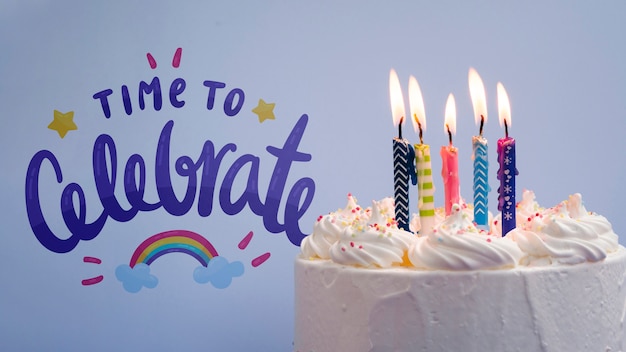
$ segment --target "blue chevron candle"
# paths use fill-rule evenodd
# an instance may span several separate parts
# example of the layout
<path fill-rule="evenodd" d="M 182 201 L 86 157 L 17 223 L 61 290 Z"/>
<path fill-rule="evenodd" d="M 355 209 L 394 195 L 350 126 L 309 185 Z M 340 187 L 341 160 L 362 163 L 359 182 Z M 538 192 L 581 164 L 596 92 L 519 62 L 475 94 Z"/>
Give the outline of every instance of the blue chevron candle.
<path fill-rule="evenodd" d="M 473 151 L 472 155 L 474 170 L 474 180 L 473 184 L 474 198 L 474 222 L 479 226 L 484 226 L 488 225 L 488 193 L 490 190 L 488 180 L 488 152 L 487 141 L 483 136 L 483 127 L 487 120 L 487 116 L 486 95 L 484 85 L 478 73 L 474 68 L 470 68 L 468 76 L 469 89 L 474 112 L 475 121 L 479 126 L 479 135 L 472 137 Z"/>
<path fill-rule="evenodd" d="M 473 150 L 473 154 L 474 180 L 473 184 L 474 198 L 474 222 L 480 226 L 486 226 L 488 223 L 488 193 L 490 190 L 488 180 L 488 147 L 486 139 L 479 135 L 479 136 L 472 136 Z"/>

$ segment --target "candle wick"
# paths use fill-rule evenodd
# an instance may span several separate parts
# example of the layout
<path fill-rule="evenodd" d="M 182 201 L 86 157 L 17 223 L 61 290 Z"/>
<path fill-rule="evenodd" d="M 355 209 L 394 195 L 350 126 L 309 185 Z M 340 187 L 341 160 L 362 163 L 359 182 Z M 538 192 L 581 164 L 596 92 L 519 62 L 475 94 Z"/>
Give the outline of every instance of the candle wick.
<path fill-rule="evenodd" d="M 402 117 L 401 116 L 400 121 L 398 125 L 398 137 L 401 141 L 402 139 L 402 125 L 404 117 Z"/>
<path fill-rule="evenodd" d="M 423 144 L 423 136 L 422 127 L 420 122 L 416 114 L 414 114 L 414 118 L 418 125 L 419 133 L 420 144 Z"/>
<path fill-rule="evenodd" d="M 449 141 L 450 146 L 452 146 L 452 134 L 448 124 L 446 124 L 446 128 L 448 133 Z"/>
<path fill-rule="evenodd" d="M 484 121 L 484 117 L 481 113 L 481 118 L 479 130 L 479 134 L 482 138 L 483 133 Z"/>
<path fill-rule="evenodd" d="M 508 138 L 508 124 L 506 118 L 504 121 L 505 133 L 505 137 Z"/>

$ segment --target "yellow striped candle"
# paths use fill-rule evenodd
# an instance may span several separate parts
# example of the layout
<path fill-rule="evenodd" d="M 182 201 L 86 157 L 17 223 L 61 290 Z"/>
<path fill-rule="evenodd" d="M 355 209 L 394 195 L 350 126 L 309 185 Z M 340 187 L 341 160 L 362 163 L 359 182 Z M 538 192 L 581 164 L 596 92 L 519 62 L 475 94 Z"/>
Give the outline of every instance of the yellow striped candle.
<path fill-rule="evenodd" d="M 418 180 L 418 206 L 421 226 L 420 231 L 421 235 L 431 233 L 435 223 L 435 215 L 434 196 L 435 188 L 433 182 L 430 150 L 430 146 L 424 143 L 415 145 L 416 165 Z"/>
<path fill-rule="evenodd" d="M 415 150 L 416 166 L 418 182 L 418 205 L 420 221 L 420 235 L 432 233 L 435 223 L 435 216 L 434 195 L 435 189 L 433 184 L 431 160 L 430 150 L 430 146 L 423 143 L 423 132 L 426 128 L 425 112 L 421 90 L 415 77 L 410 76 L 409 83 L 409 100 L 414 130 L 419 133 L 420 143 L 414 145 Z"/>

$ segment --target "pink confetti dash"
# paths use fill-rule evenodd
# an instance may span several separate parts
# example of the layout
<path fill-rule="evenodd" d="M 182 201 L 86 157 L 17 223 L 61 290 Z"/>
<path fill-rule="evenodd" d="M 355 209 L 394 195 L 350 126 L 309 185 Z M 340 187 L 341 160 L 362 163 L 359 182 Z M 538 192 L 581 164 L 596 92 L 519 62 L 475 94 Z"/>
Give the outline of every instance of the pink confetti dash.
<path fill-rule="evenodd" d="M 103 282 L 103 275 L 99 275 L 99 276 L 88 279 L 85 279 L 81 281 L 82 285 L 85 286 L 93 285 L 101 282 L 102 280 Z"/>
<path fill-rule="evenodd" d="M 267 260 L 269 259 L 271 253 L 267 252 L 252 260 L 251 263 L 253 267 L 257 267 L 262 264 Z"/>
<path fill-rule="evenodd" d="M 100 264 L 103 262 L 98 258 L 87 256 L 86 255 L 83 259 L 84 262 L 87 263 L 91 263 Z"/>
<path fill-rule="evenodd" d="M 151 54 L 152 53 L 147 53 L 147 57 L 149 64 L 151 68 L 151 69 L 155 69 L 157 66 L 156 60 L 154 58 Z"/>
<path fill-rule="evenodd" d="M 182 48 L 177 48 L 177 49 L 173 58 L 172 65 L 174 68 L 178 68 L 180 65 L 181 58 L 182 52 Z"/>
<path fill-rule="evenodd" d="M 251 240 L 253 236 L 253 231 L 250 231 L 240 242 L 238 245 L 238 246 L 239 249 L 243 250 L 247 247 Z"/>

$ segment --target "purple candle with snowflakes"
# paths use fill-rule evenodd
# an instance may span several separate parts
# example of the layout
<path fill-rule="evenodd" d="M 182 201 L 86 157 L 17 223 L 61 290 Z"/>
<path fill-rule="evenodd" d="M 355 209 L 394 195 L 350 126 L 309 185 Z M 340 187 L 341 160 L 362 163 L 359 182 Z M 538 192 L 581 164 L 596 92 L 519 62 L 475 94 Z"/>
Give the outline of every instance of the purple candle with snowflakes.
<path fill-rule="evenodd" d="M 500 180 L 500 186 L 498 189 L 498 209 L 501 213 L 502 236 L 504 236 L 510 231 L 516 227 L 515 177 L 518 173 L 516 168 L 515 139 L 508 136 L 508 129 L 511 124 L 510 104 L 507 93 L 502 84 L 498 81 L 497 88 L 497 92 L 499 116 L 500 125 L 504 127 L 505 131 L 505 137 L 497 140 L 497 149 L 499 168 L 496 179 Z"/>

